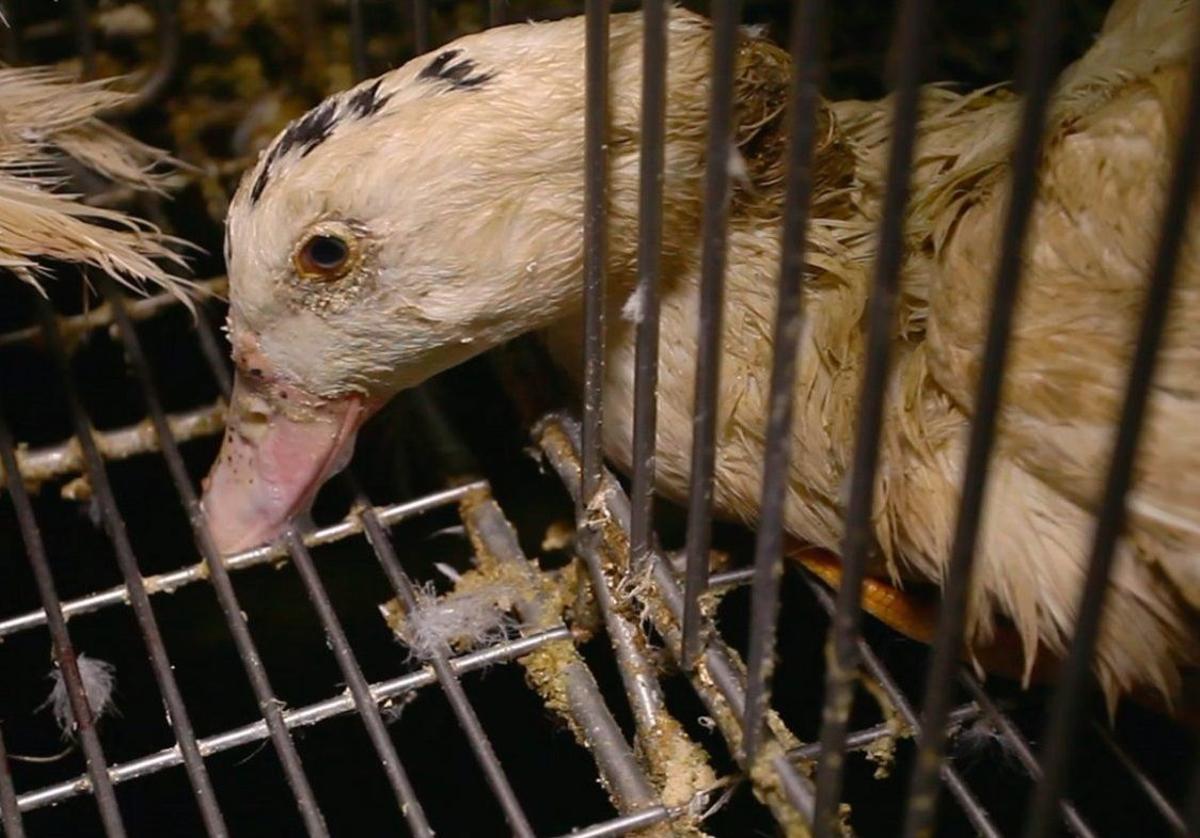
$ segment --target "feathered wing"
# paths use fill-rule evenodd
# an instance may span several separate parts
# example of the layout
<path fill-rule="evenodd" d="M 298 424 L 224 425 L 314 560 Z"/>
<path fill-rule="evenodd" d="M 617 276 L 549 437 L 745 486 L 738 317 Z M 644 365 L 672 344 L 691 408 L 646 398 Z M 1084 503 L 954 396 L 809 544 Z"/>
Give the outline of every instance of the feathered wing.
<path fill-rule="evenodd" d="M 177 275 L 185 264 L 175 248 L 180 243 L 161 234 L 153 225 L 115 210 L 91 207 L 61 190 L 66 159 L 112 181 L 140 190 L 161 191 L 166 185 L 172 160 L 163 152 L 143 144 L 98 119 L 98 114 L 124 101 L 126 95 L 111 89 L 106 82 L 77 83 L 49 68 L 0 68 L 0 266 L 37 285 L 42 258 L 90 265 L 131 286 L 157 285 L 183 297 L 191 283 Z"/>
<path fill-rule="evenodd" d="M 1036 208 L 1030 226 L 1023 294 L 1013 335 L 992 491 L 982 549 L 981 595 L 997 599 L 1026 635 L 1058 647 L 1069 636 L 1092 527 L 1111 450 L 1154 253 L 1183 100 L 1186 53 L 1181 49 L 1193 18 L 1190 2 L 1132 2 L 1115 5 L 1097 46 L 1066 72 L 1052 111 Z M 1175 677 L 1174 665 L 1195 656 L 1194 617 L 1184 602 L 1200 607 L 1200 284 L 1200 218 L 1192 218 L 1129 501 L 1130 521 L 1120 551 L 1101 649 L 1101 673 L 1124 687 L 1131 678 L 1166 688 Z M 923 183 L 920 197 L 945 209 L 928 235 L 933 250 L 926 358 L 932 377 L 960 411 L 969 413 L 976 385 L 1007 188 L 1005 168 L 1000 164 L 973 173 L 976 187 L 968 192 L 950 178 Z M 1005 528 L 1026 529 L 1003 568 L 988 570 L 988 536 L 1002 539 Z M 1002 573 L 1029 577 L 1030 586 L 999 586 Z M 1039 545 L 1040 555 L 1028 555 L 1030 545 Z"/>

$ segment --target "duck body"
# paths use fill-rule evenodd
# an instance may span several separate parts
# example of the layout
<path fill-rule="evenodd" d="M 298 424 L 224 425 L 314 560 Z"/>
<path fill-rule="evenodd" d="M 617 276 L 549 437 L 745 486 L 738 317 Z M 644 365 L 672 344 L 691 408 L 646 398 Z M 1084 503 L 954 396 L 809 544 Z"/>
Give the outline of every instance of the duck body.
<path fill-rule="evenodd" d="M 231 551 L 271 536 L 345 457 L 358 423 L 392 393 L 524 331 L 540 330 L 564 370 L 580 370 L 583 95 L 581 19 L 501 28 L 473 36 L 327 102 L 333 126 L 313 148 L 272 146 L 242 186 L 230 219 L 231 323 L 240 381 L 225 445 L 204 500 L 219 543 Z M 1012 621 L 1032 668 L 1041 648 L 1060 653 L 1068 642 L 1153 250 L 1180 108 L 1190 3 L 1129 3 L 1119 2 L 1096 46 L 1064 75 L 1053 107 L 997 446 L 992 462 L 969 616 L 968 643 L 987 645 L 1001 621 Z M 924 98 L 874 514 L 875 571 L 899 584 L 941 581 L 950 547 L 1019 101 L 1000 90 L 961 95 L 931 87 Z M 881 197 L 889 104 L 825 103 L 820 111 L 789 484 L 785 528 L 799 540 L 836 550 L 841 540 L 865 341 L 865 311 Z M 1119 547 L 1095 671 L 1111 697 L 1147 685 L 1170 697 L 1182 668 L 1196 662 L 1200 564 L 1200 263 L 1190 234 L 1130 505 L 1130 529 Z M 783 120 L 790 71 L 786 55 L 765 41 L 746 37 L 738 54 L 735 186 L 729 229 L 715 496 L 718 513 L 753 525 L 758 513 L 781 228 Z M 706 20 L 676 9 L 670 16 L 656 489 L 667 498 L 686 498 L 690 468 L 710 30 Z M 631 463 L 635 323 L 621 316 L 635 285 L 641 16 L 613 15 L 611 29 L 609 306 L 604 437 L 606 454 L 623 469 Z M 355 264 L 345 275 L 306 275 L 297 257 L 321 231 L 348 236 Z M 366 94 L 388 102 L 362 118 L 351 107 Z"/>

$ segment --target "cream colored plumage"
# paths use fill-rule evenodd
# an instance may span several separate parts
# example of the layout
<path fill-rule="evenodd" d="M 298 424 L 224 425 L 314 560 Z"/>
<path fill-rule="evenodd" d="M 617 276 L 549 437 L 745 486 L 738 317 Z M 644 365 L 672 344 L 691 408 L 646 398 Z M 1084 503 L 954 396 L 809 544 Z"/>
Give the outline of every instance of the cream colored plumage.
<path fill-rule="evenodd" d="M 583 24 L 580 19 L 509 27 L 472 36 L 329 101 L 277 141 L 243 183 L 229 215 L 231 325 L 240 378 L 228 435 L 204 500 L 222 548 L 238 549 L 273 535 L 345 458 L 358 424 L 394 392 L 522 332 L 539 329 L 566 370 L 579 371 L 582 240 Z M 1096 504 L 1149 266 L 1178 113 L 1192 3 L 1119 1 L 1095 47 L 1064 74 L 1054 103 L 999 442 L 982 530 L 968 634 L 972 646 L 987 643 L 1000 616 L 1016 624 L 1030 667 L 1040 645 L 1058 653 L 1069 637 Z M 934 86 L 925 93 L 877 498 L 878 572 L 903 580 L 939 581 L 948 555 L 964 447 L 1019 103 L 1002 89 L 960 95 Z M 822 108 L 799 372 L 786 528 L 800 539 L 833 549 L 839 545 L 864 343 L 864 312 L 880 205 L 888 103 L 842 102 Z M 1134 492 L 1129 533 L 1119 552 L 1096 668 L 1111 697 L 1143 685 L 1174 695 L 1180 668 L 1197 661 L 1196 606 L 1200 606 L 1200 263 L 1191 234 Z M 748 35 L 739 51 L 738 181 L 730 224 L 716 497 L 720 513 L 753 524 L 757 514 L 780 229 L 782 127 L 789 68 L 779 49 Z M 706 20 L 677 9 L 670 19 L 657 489 L 669 498 L 685 497 L 689 469 L 710 31 Z M 615 463 L 628 468 L 632 430 L 633 324 L 620 318 L 635 277 L 641 27 L 638 14 L 612 17 L 610 306 L 604 447 Z M 339 238 L 347 258 L 331 271 L 311 265 L 312 236 Z"/>
<path fill-rule="evenodd" d="M 143 221 L 116 210 L 87 205 L 76 195 L 63 192 L 68 160 L 111 181 L 141 190 L 163 191 L 172 162 L 166 154 L 137 141 L 98 119 L 98 115 L 128 99 L 104 81 L 77 83 L 51 68 L 0 68 L 0 267 L 35 285 L 43 275 L 45 259 L 92 265 L 125 283 L 140 286 L 146 282 L 168 289 L 186 300 L 187 281 L 176 276 L 184 262 L 170 246 L 176 244 Z"/>

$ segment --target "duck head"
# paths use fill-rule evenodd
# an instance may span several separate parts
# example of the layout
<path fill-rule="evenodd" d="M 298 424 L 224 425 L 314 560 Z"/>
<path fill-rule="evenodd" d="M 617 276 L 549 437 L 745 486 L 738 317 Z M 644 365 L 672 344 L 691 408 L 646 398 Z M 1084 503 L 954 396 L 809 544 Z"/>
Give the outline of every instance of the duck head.
<path fill-rule="evenodd" d="M 231 205 L 225 238 L 231 302 L 228 327 L 237 372 L 224 444 L 205 485 L 204 503 L 216 543 L 224 553 L 248 548 L 275 537 L 290 518 L 306 511 L 321 483 L 348 461 L 358 427 L 395 393 L 519 334 L 544 327 L 577 311 L 581 298 L 585 90 L 583 20 L 578 18 L 553 23 L 510 26 L 468 37 L 329 99 L 281 132 L 245 177 Z M 709 55 L 707 20 L 676 9 L 669 20 L 670 55 L 664 200 L 666 257 L 695 251 L 703 170 Z M 628 296 L 636 263 L 638 140 L 641 80 L 641 15 L 613 15 L 610 36 L 609 285 L 614 295 Z"/>

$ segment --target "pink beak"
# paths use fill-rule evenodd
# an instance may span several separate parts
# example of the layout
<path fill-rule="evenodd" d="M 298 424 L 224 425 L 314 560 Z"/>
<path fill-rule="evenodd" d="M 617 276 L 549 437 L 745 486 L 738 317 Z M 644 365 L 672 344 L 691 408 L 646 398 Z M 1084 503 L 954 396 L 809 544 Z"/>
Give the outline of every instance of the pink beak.
<path fill-rule="evenodd" d="M 307 514 L 321 485 L 349 462 L 358 429 L 377 406 L 356 394 L 334 399 L 319 399 L 291 386 L 270 382 L 259 367 L 251 375 L 238 371 L 227 418 L 227 430 L 218 458 L 204 482 L 203 506 L 217 549 L 227 555 L 259 546 L 278 537 L 294 517 Z"/>

